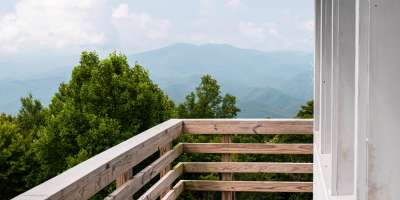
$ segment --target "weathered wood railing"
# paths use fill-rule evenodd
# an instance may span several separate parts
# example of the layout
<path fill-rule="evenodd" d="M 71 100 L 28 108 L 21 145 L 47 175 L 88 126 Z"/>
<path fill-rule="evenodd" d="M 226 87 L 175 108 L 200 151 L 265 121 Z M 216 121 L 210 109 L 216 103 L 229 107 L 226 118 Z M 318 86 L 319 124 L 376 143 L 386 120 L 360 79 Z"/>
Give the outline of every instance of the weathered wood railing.
<path fill-rule="evenodd" d="M 231 162 L 230 154 L 312 154 L 312 144 L 271 144 L 231 143 L 231 136 L 235 134 L 312 134 L 313 124 L 312 120 L 290 119 L 209 119 L 197 119 L 189 120 L 171 119 L 123 142 L 99 154 L 18 196 L 14 199 L 88 199 L 114 181 L 117 181 L 117 189 L 106 197 L 106 200 L 129 199 L 156 176 L 163 176 L 138 199 L 145 200 L 156 199 L 160 197 L 164 200 L 176 199 L 183 190 L 208 191 L 223 191 L 222 199 L 232 199 L 232 192 L 238 191 L 251 192 L 312 192 L 312 182 L 254 181 L 232 181 L 232 173 L 312 173 L 312 163 L 278 163 L 256 162 Z M 214 134 L 225 135 L 221 143 L 180 143 L 171 149 L 171 142 L 179 137 L 182 133 L 199 134 Z M 183 153 L 222 153 L 222 162 L 187 162 L 179 163 L 171 169 L 171 163 Z M 223 174 L 222 181 L 178 180 L 181 175 L 186 172 L 191 173 L 219 173 Z M 153 154 L 160 150 L 160 157 L 142 170 L 132 176 L 132 168 Z M 177 180 L 178 182 L 172 187 Z"/>

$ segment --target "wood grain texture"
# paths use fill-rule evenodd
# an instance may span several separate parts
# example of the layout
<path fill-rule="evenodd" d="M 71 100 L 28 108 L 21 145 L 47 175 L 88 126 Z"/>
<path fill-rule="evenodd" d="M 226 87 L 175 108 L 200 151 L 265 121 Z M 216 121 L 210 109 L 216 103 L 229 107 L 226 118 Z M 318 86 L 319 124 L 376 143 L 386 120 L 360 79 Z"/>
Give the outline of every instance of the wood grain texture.
<path fill-rule="evenodd" d="M 161 157 L 170 150 L 171 150 L 172 144 L 173 143 L 168 143 L 164 145 L 165 146 L 160 147 L 160 157 Z M 168 164 L 165 168 L 160 171 L 160 178 L 166 174 L 171 168 L 171 164 Z M 164 191 L 161 193 L 161 197 L 162 197 L 169 191 L 170 187 L 168 188 Z"/>
<path fill-rule="evenodd" d="M 225 191 L 248 192 L 313 192 L 313 182 L 287 182 L 275 181 L 277 182 L 271 181 L 219 181 L 197 180 L 184 180 L 184 186 L 185 190 L 202 191 Z"/>
<path fill-rule="evenodd" d="M 313 120 L 305 119 L 238 119 L 184 119 L 183 122 L 183 132 L 193 134 L 313 134 Z"/>
<path fill-rule="evenodd" d="M 171 141 L 179 136 L 182 131 L 182 120 L 172 119 L 160 124 L 141 133 L 83 162 L 55 177 L 33 188 L 16 197 L 15 199 L 31 199 L 34 197 L 37 199 L 87 199 L 108 185 L 118 177 L 149 156 L 158 151 L 159 147 Z"/>
<path fill-rule="evenodd" d="M 222 153 L 226 154 L 226 153 L 249 154 L 313 154 L 313 148 L 312 144 L 271 144 L 257 143 L 259 144 L 251 143 L 184 143 L 184 152 L 189 153 Z"/>
<path fill-rule="evenodd" d="M 229 172 L 236 173 L 313 173 L 313 163 L 281 163 L 259 162 L 183 162 L 184 170 L 185 173 L 225 173 Z"/>
<path fill-rule="evenodd" d="M 132 177 L 133 173 L 132 174 L 132 169 L 129 170 L 123 174 L 121 176 L 117 177 L 116 182 L 116 188 L 119 188 L 120 187 Z"/>
<path fill-rule="evenodd" d="M 171 150 L 167 152 L 162 156 L 138 173 L 131 179 L 126 182 L 125 184 L 118 188 L 110 194 L 104 199 L 109 200 L 122 200 L 130 198 L 134 194 L 138 191 L 152 179 L 158 175 L 161 171 L 165 169 L 165 167 L 170 165 L 173 161 L 181 155 L 183 151 L 183 144 L 178 144 Z"/>
<path fill-rule="evenodd" d="M 222 192 L 221 197 L 222 200 L 233 200 L 234 198 L 234 193 L 230 191 L 225 191 L 227 192 Z M 227 173 L 222 173 L 221 176 L 221 180 L 226 181 L 232 181 L 233 179 L 233 174 L 229 172 Z M 221 157 L 221 161 L 224 162 L 230 162 L 232 159 L 232 154 L 222 154 Z M 223 134 L 221 143 L 231 143 L 232 141 L 232 136 L 230 135 L 224 135 Z"/>
<path fill-rule="evenodd" d="M 160 199 L 163 200 L 174 200 L 178 198 L 180 194 L 184 191 L 184 185 L 183 181 L 179 181 L 171 190 L 169 190 L 167 194 L 162 198 Z"/>
<path fill-rule="evenodd" d="M 140 197 L 139 196 L 138 200 L 155 200 L 158 198 L 159 198 L 163 191 L 164 191 L 169 188 L 172 183 L 183 173 L 183 166 L 180 164 L 176 165 L 173 170 L 171 170 L 166 174 L 156 183 Z"/>

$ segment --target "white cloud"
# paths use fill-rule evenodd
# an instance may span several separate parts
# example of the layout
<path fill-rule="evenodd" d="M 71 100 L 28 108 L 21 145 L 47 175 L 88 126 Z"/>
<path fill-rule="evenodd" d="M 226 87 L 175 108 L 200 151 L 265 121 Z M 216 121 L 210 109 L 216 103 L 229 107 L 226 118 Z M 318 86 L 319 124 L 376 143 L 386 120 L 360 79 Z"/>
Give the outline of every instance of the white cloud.
<path fill-rule="evenodd" d="M 148 39 L 153 40 L 165 39 L 169 34 L 170 24 L 169 20 L 156 18 L 147 13 L 143 12 L 133 12 L 129 11 L 129 8 L 127 4 L 121 4 L 116 8 L 114 9 L 112 14 L 113 22 L 120 34 L 132 34 L 136 36 L 139 41 L 144 38 Z"/>
<path fill-rule="evenodd" d="M 0 18 L 0 52 L 15 52 L 21 49 L 64 48 L 74 46 L 87 46 L 104 44 L 107 39 L 105 33 L 98 29 L 98 11 L 101 10 L 102 1 L 88 0 L 32 0 L 21 0 L 16 3 L 14 11 L 6 14 Z"/>
<path fill-rule="evenodd" d="M 200 6 L 199 11 L 200 9 L 200 15 L 202 16 L 206 16 L 211 14 L 212 13 L 215 6 L 214 4 L 214 0 L 200 0 Z"/>
<path fill-rule="evenodd" d="M 258 5 L 264 5 L 265 3 L 248 4 L 240 0 L 224 0 L 220 1 L 210 0 L 188 1 L 184 3 L 176 1 L 163 2 L 164 6 L 179 4 L 170 10 L 157 10 L 149 1 L 130 1 L 125 4 L 107 0 L 18 0 L 6 9 L 1 8 L 0 21 L 0 54 L 7 52 L 23 53 L 27 51 L 48 50 L 55 50 L 74 52 L 78 52 L 84 49 L 93 49 L 104 52 L 108 52 L 112 49 L 128 53 L 148 50 L 179 42 L 208 43 L 212 42 L 227 43 L 243 47 L 264 50 L 270 50 L 286 48 L 301 49 L 310 49 L 314 26 L 310 16 L 302 16 L 295 10 L 286 13 L 278 12 L 269 12 L 262 9 L 253 9 Z M 266 23 L 262 19 L 274 20 Z"/>
<path fill-rule="evenodd" d="M 235 9 L 239 8 L 241 4 L 241 0 L 226 0 L 225 3 L 225 5 L 231 8 Z"/>
<path fill-rule="evenodd" d="M 127 4 L 120 4 L 117 8 L 113 10 L 112 17 L 115 19 L 121 19 L 128 18 L 129 16 L 129 8 Z"/>
<path fill-rule="evenodd" d="M 302 24 L 305 30 L 311 32 L 313 32 L 315 28 L 314 25 L 314 20 L 308 20 L 302 23 Z"/>
<path fill-rule="evenodd" d="M 239 24 L 239 30 L 241 34 L 252 39 L 260 40 L 264 40 L 268 38 L 269 36 L 273 36 L 275 37 L 279 35 L 277 30 L 276 25 L 271 23 L 257 24 L 253 22 L 245 21 L 247 22 L 241 21 Z"/>

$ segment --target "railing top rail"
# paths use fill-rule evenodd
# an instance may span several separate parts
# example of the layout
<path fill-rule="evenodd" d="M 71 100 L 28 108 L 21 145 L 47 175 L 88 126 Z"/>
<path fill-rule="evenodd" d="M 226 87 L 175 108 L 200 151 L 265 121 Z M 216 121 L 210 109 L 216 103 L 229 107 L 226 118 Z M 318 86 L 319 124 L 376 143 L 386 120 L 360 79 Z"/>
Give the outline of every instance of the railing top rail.
<path fill-rule="evenodd" d="M 185 133 L 196 134 L 313 134 L 313 119 L 183 119 L 183 130 Z"/>
<path fill-rule="evenodd" d="M 185 122 L 201 121 L 210 122 L 214 121 L 239 122 L 257 122 L 261 121 L 284 122 L 312 122 L 315 120 L 311 119 L 292 118 L 220 118 L 210 119 L 212 118 L 196 119 L 185 118 L 183 119 L 179 119 Z"/>
<path fill-rule="evenodd" d="M 15 199 L 28 199 L 32 200 L 41 199 L 86 199 L 99 191 L 113 181 L 117 177 L 131 168 L 150 155 L 158 150 L 158 146 L 178 137 L 182 129 L 182 120 L 175 119 L 171 119 L 145 131 L 97 155 L 60 174 L 14 198 Z"/>

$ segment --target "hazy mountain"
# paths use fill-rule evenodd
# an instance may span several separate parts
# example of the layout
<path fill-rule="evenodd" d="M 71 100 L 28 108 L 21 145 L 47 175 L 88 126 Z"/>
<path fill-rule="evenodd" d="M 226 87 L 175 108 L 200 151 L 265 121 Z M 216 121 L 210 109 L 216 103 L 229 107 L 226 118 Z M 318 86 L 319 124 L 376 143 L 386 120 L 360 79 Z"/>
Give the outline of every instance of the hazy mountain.
<path fill-rule="evenodd" d="M 222 90 L 237 96 L 239 105 L 242 110 L 239 117 L 292 117 L 303 103 L 312 98 L 312 54 L 291 51 L 265 52 L 254 50 L 242 49 L 223 44 L 208 44 L 204 45 L 176 44 L 167 47 L 133 55 L 127 55 L 131 64 L 137 61 L 148 69 L 153 80 L 159 84 L 175 101 L 181 102 L 186 94 L 194 89 L 199 83 L 201 75 L 208 73 L 214 76 L 222 86 Z M 72 66 L 69 66 L 37 75 L 28 76 L 22 79 L 12 78 L 6 78 L 0 79 L 0 112 L 15 113 L 19 107 L 19 98 L 30 93 L 47 103 L 57 89 L 60 82 L 68 80 Z M 62 62 L 61 67 L 66 65 Z"/>
<path fill-rule="evenodd" d="M 301 52 L 290 51 L 266 52 L 238 48 L 224 44 L 209 44 L 203 45 L 178 44 L 143 53 L 127 56 L 132 63 L 136 61 L 148 68 L 151 73 L 153 80 L 157 81 L 164 90 L 175 100 L 179 102 L 183 100 L 184 96 L 198 85 L 201 75 L 207 73 L 213 75 L 221 85 L 224 92 L 228 92 L 238 97 L 238 101 L 239 105 L 242 110 L 240 117 L 292 117 L 297 111 L 301 104 L 312 98 L 312 79 L 313 75 L 312 70 L 312 54 Z"/>

